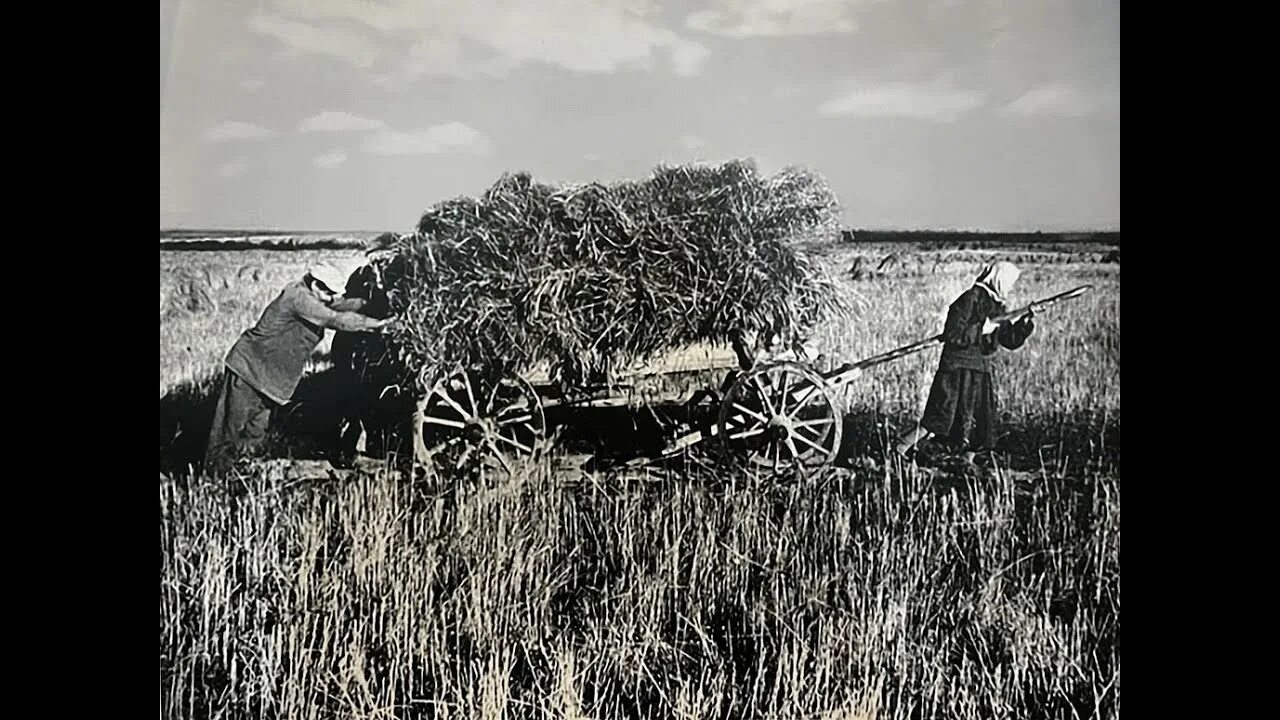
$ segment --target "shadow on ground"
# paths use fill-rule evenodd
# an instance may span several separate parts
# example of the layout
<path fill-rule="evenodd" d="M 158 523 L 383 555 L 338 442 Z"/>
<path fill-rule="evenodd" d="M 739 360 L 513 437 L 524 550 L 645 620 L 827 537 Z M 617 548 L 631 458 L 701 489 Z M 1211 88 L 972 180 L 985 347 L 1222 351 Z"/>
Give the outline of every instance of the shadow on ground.
<path fill-rule="evenodd" d="M 351 386 L 339 372 L 328 370 L 305 376 L 294 393 L 295 401 L 274 411 L 262 452 L 265 456 L 298 459 L 323 459 L 344 445 L 340 436 L 347 404 L 359 397 L 360 388 Z M 220 388 L 220 375 L 177 386 L 160 399 L 160 470 L 167 473 L 183 473 L 202 462 Z M 402 402 L 384 399 L 367 418 L 371 430 L 367 439 L 371 453 L 381 456 L 390 451 L 404 451 L 399 438 L 408 437 L 409 408 Z"/>
<path fill-rule="evenodd" d="M 202 460 L 215 407 L 220 378 L 215 376 L 179 385 L 160 398 L 160 471 L 166 473 L 185 472 L 189 466 L 196 465 Z"/>
<path fill-rule="evenodd" d="M 548 427 L 559 432 L 557 446 L 564 452 L 595 455 L 605 466 L 660 453 L 668 439 L 687 428 L 708 428 L 716 422 L 717 407 L 710 403 L 692 408 L 670 403 L 638 408 L 554 408 L 547 410 Z M 1119 415 L 1109 419 L 1105 427 L 1098 418 L 1071 413 L 1050 413 L 1006 422 L 996 451 L 1004 466 L 1031 471 L 1060 462 L 1101 461 L 1119 466 Z M 340 433 L 345 405 L 358 390 L 350 388 L 340 373 L 329 370 L 306 376 L 295 393 L 296 401 L 274 412 L 264 452 L 267 456 L 300 459 L 322 459 L 341 446 Z M 211 377 L 177 387 L 160 399 L 160 464 L 162 473 L 182 473 L 202 460 L 221 378 Z M 835 464 L 848 467 L 863 458 L 883 459 L 899 433 L 915 419 L 888 417 L 876 411 L 855 409 L 844 417 L 842 447 Z M 411 402 L 385 398 L 371 405 L 375 408 L 367 417 L 369 455 L 382 458 L 389 452 L 406 453 L 409 448 Z M 949 453 L 936 443 L 925 443 L 920 450 L 920 464 L 946 463 Z"/>
<path fill-rule="evenodd" d="M 1047 412 L 1019 418 L 1008 418 L 999 426 L 995 454 L 1002 465 L 1011 469 L 1032 471 L 1065 463 L 1076 464 L 1091 462 L 1118 467 L 1120 459 L 1120 426 L 1118 413 L 1104 420 L 1096 414 L 1076 412 Z M 900 434 L 915 427 L 916 417 L 888 417 L 875 410 L 855 410 L 845 416 L 841 451 L 836 463 L 843 464 L 862 458 L 883 458 L 891 452 Z M 958 452 L 945 441 L 929 440 L 921 443 L 915 456 L 920 464 L 930 466 L 947 465 L 957 457 Z"/>

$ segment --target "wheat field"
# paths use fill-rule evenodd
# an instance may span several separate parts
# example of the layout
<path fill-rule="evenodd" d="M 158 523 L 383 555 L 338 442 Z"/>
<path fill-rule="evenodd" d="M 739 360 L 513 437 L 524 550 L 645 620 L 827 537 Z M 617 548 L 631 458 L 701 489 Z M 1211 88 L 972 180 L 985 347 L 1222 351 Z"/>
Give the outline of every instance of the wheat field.
<path fill-rule="evenodd" d="M 263 718 L 1108 718 L 1119 716 L 1119 538 L 1120 534 L 1119 267 L 1082 252 L 1025 258 L 1015 304 L 1091 283 L 1094 293 L 1043 313 L 1026 347 L 997 361 L 1003 436 L 994 471 L 976 475 L 885 458 L 886 442 L 916 421 L 937 362 L 936 349 L 872 369 L 847 388 L 846 456 L 835 466 L 806 476 L 770 477 L 697 456 L 646 473 L 564 472 L 554 449 L 509 476 L 402 478 L 389 468 L 339 481 L 299 481 L 265 464 L 233 494 L 218 482 L 172 474 L 160 479 L 162 717 Z M 184 430 L 169 414 L 210 394 L 225 351 L 277 292 L 319 254 L 351 268 L 360 258 L 349 251 L 161 253 L 161 455 Z M 831 364 L 860 359 L 938 333 L 947 304 L 970 284 L 984 257 L 912 247 L 884 273 L 856 278 L 846 272 L 860 254 L 873 269 L 890 251 L 834 245 L 824 260 L 862 310 L 858 318 L 815 328 L 813 343 Z M 317 349 L 313 370 L 324 371 L 326 344 Z"/>

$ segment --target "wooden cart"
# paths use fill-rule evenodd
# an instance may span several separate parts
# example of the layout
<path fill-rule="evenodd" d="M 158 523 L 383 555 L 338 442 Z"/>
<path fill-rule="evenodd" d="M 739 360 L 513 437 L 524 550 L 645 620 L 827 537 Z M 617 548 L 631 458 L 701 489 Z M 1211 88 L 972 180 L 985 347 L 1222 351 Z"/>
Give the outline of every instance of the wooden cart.
<path fill-rule="evenodd" d="M 839 389 L 871 368 L 942 344 L 941 334 L 823 373 L 802 358 L 757 363 L 744 356 L 740 347 L 732 354 L 705 350 L 702 361 L 682 367 L 673 358 L 688 357 L 688 350 L 618 375 L 602 386 L 567 395 L 547 380 L 545 373 L 534 370 L 514 376 L 494 376 L 483 368 L 458 368 L 434 384 L 431 391 L 417 401 L 413 424 L 415 458 L 419 463 L 461 467 L 472 461 L 512 471 L 519 458 L 534 453 L 548 438 L 547 409 L 616 407 L 636 403 L 627 391 L 631 380 L 665 373 L 726 370 L 719 391 L 705 388 L 694 394 L 712 398 L 720 407 L 714 421 L 671 437 L 660 452 L 634 460 L 630 465 L 642 465 L 677 454 L 717 436 L 734 455 L 761 469 L 777 471 L 824 465 L 834 460 L 841 446 L 843 416 Z M 1085 285 L 1005 314 L 999 319 L 1010 321 L 1088 292 L 1093 286 Z M 645 402 L 671 402 L 691 399 L 661 394 L 645 398 Z"/>

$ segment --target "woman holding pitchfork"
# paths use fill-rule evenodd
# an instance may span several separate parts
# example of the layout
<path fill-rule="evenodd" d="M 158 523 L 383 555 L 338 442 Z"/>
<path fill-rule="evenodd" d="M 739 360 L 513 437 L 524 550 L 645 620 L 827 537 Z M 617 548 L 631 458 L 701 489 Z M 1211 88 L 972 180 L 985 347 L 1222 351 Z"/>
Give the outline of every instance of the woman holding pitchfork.
<path fill-rule="evenodd" d="M 1007 297 L 1021 273 L 1013 263 L 1001 261 L 988 265 L 978 277 L 974 285 L 950 305 L 943 334 L 944 346 L 923 416 L 918 427 L 902 437 L 895 449 L 903 457 L 920 441 L 933 436 L 945 437 L 964 452 L 964 460 L 972 465 L 977 453 L 988 453 L 994 445 L 997 401 L 990 359 L 1001 346 L 1010 351 L 1020 348 L 1034 330 L 1033 313 L 1029 311 L 1016 322 L 997 322 L 991 319 L 1007 312 Z"/>

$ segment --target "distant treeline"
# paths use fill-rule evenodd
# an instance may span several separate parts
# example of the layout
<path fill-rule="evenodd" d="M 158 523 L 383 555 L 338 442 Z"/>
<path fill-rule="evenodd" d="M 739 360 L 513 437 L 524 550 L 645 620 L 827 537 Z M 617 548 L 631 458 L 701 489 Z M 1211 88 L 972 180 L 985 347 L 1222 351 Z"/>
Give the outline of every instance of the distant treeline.
<path fill-rule="evenodd" d="M 1037 232 L 1008 233 L 973 231 L 941 231 L 843 230 L 842 241 L 853 243 L 901 243 L 964 249 L 1007 245 L 1025 247 L 1071 244 L 1096 245 L 1120 247 L 1120 232 L 1047 233 Z M 199 230 L 172 230 L 161 232 L 160 249 L 173 251 L 278 250 L 283 251 L 360 249 L 378 233 L 348 234 L 342 237 L 336 234 L 302 233 Z"/>
<path fill-rule="evenodd" d="M 1120 231 L 1059 233 L 1031 232 L 936 231 L 925 230 L 909 231 L 875 230 L 843 230 L 842 237 L 843 242 L 872 243 L 916 243 L 934 245 L 970 245 L 975 246 L 1008 245 L 1024 246 L 1042 244 L 1082 243 L 1115 246 L 1120 246 Z"/>
<path fill-rule="evenodd" d="M 271 229 L 231 229 L 209 228 L 184 228 L 182 229 L 160 229 L 159 234 L 161 240 L 178 240 L 191 239 L 195 240 L 217 238 L 261 239 L 298 238 L 302 239 L 374 237 L 385 231 L 351 230 L 314 230 L 310 231 Z"/>
<path fill-rule="evenodd" d="M 245 250 L 271 250 L 282 251 L 359 249 L 364 247 L 366 241 L 358 238 L 301 238 L 258 240 L 246 238 L 223 239 L 175 240 L 160 239 L 160 249 L 168 251 L 222 251 Z"/>

